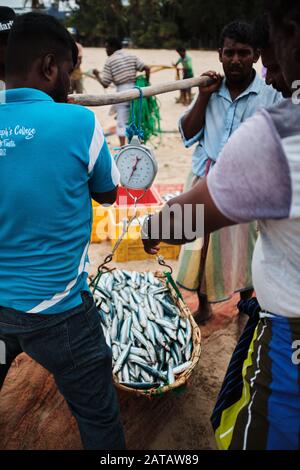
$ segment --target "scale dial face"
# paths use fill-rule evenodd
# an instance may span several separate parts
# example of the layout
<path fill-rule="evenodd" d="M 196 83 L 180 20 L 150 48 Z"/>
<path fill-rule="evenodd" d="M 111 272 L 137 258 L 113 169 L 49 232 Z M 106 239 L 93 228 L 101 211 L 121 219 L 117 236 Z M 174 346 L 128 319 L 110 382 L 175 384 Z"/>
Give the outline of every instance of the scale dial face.
<path fill-rule="evenodd" d="M 156 168 L 151 156 L 146 150 L 141 147 L 131 146 L 122 150 L 117 158 L 116 163 L 120 173 L 122 186 L 133 189 L 146 189 L 150 187 L 156 175 Z"/>

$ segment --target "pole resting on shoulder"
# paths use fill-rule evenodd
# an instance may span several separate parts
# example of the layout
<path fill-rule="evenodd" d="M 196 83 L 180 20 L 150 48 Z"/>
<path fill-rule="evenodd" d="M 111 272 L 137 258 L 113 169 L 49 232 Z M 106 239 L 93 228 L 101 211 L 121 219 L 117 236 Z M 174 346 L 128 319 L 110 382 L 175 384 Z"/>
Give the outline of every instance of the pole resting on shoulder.
<path fill-rule="evenodd" d="M 85 94 L 74 94 L 69 97 L 71 103 L 78 104 L 85 106 L 104 106 L 116 104 L 131 101 L 139 97 L 140 95 L 139 91 L 133 88 L 129 90 L 117 93 L 97 95 Z M 171 82 L 163 83 L 156 85 L 145 87 L 142 88 L 144 98 L 148 97 L 170 92 L 196 87 L 205 87 L 213 84 L 215 81 L 209 77 L 202 76 L 200 77 L 194 77 L 190 79 L 178 80 Z"/>

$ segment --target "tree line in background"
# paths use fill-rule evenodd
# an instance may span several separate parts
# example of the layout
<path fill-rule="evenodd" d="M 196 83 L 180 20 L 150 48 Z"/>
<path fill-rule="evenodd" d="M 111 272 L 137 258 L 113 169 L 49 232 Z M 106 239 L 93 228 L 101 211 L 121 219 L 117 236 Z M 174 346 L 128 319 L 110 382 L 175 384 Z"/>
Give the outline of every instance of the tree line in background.
<path fill-rule="evenodd" d="M 153 48 L 176 48 L 180 43 L 190 48 L 217 48 L 219 35 L 224 25 L 233 20 L 238 19 L 251 21 L 263 11 L 263 0 L 234 0 L 230 2 L 226 0 L 133 0 L 126 1 L 118 0 L 75 0 L 78 7 L 68 20 L 68 25 L 76 27 L 84 44 L 91 46 L 102 46 L 106 37 L 111 36 L 128 37 L 134 47 Z"/>

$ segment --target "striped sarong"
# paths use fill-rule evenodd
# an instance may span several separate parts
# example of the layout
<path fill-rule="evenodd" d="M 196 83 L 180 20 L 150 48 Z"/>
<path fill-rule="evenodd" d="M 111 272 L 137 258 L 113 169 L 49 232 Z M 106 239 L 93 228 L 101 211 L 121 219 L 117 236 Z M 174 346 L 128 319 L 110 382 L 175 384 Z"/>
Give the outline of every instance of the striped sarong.
<path fill-rule="evenodd" d="M 201 288 L 201 293 L 207 296 L 209 302 L 217 302 L 228 300 L 234 293 L 252 288 L 252 281 L 251 268 L 252 256 L 257 236 L 256 223 L 254 222 L 250 224 L 244 224 L 231 227 L 227 227 L 211 234 L 210 237 L 203 278 Z M 186 245 L 182 247 L 179 260 L 179 266 L 176 280 L 180 287 L 193 291 L 198 290 L 199 286 L 200 265 L 201 253 L 201 239 Z M 184 190 L 186 191 L 192 187 L 193 174 L 190 174 Z"/>
<path fill-rule="evenodd" d="M 258 316 L 259 306 L 252 305 L 252 311 L 248 322 L 231 359 L 218 400 L 211 419 L 218 447 L 224 450 L 248 449 L 259 450 L 295 450 L 300 449 L 300 319 L 293 319 L 261 312 Z"/>

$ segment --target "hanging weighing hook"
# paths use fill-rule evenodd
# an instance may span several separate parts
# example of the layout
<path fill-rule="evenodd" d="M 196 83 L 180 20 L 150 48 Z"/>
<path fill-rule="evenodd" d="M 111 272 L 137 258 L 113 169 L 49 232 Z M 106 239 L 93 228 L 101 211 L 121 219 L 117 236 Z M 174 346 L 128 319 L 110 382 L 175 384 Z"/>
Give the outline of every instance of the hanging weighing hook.
<path fill-rule="evenodd" d="M 99 274 L 103 271 L 107 272 L 111 272 L 116 269 L 114 268 L 109 269 L 106 265 L 110 263 L 112 261 L 113 255 L 111 254 L 105 258 L 103 263 L 98 267 L 98 272 Z"/>
<path fill-rule="evenodd" d="M 140 196 L 133 196 L 128 190 L 128 188 L 125 188 L 125 190 L 130 198 L 133 199 L 134 203 L 134 208 L 140 200 L 145 196 L 146 190 L 146 188 Z"/>
<path fill-rule="evenodd" d="M 173 268 L 170 265 L 166 264 L 166 263 L 162 255 L 159 255 L 157 258 L 158 264 L 167 268 L 170 270 L 170 274 L 174 273 L 173 272 Z"/>
<path fill-rule="evenodd" d="M 111 272 L 115 270 L 117 268 L 111 268 L 111 269 L 107 266 L 113 259 L 114 254 L 121 242 L 126 232 L 128 231 L 129 227 L 133 221 L 136 217 L 137 207 L 136 208 L 137 203 L 140 198 L 135 196 L 133 196 L 128 192 L 129 195 L 133 198 L 134 202 L 134 214 L 130 220 L 128 221 L 130 222 L 124 223 L 124 225 L 123 230 L 113 249 L 111 254 L 110 254 L 104 259 L 103 263 L 99 265 L 98 270 L 98 275 L 100 275 L 103 271 L 107 272 Z"/>
<path fill-rule="evenodd" d="M 171 266 L 165 263 L 165 261 L 164 259 L 160 254 L 157 258 L 158 263 L 162 266 L 169 268 L 170 272 L 164 271 L 164 274 L 167 280 L 167 285 L 170 284 L 173 288 L 178 298 L 179 299 L 183 300 L 182 294 L 181 293 L 172 276 L 173 270 Z"/>

